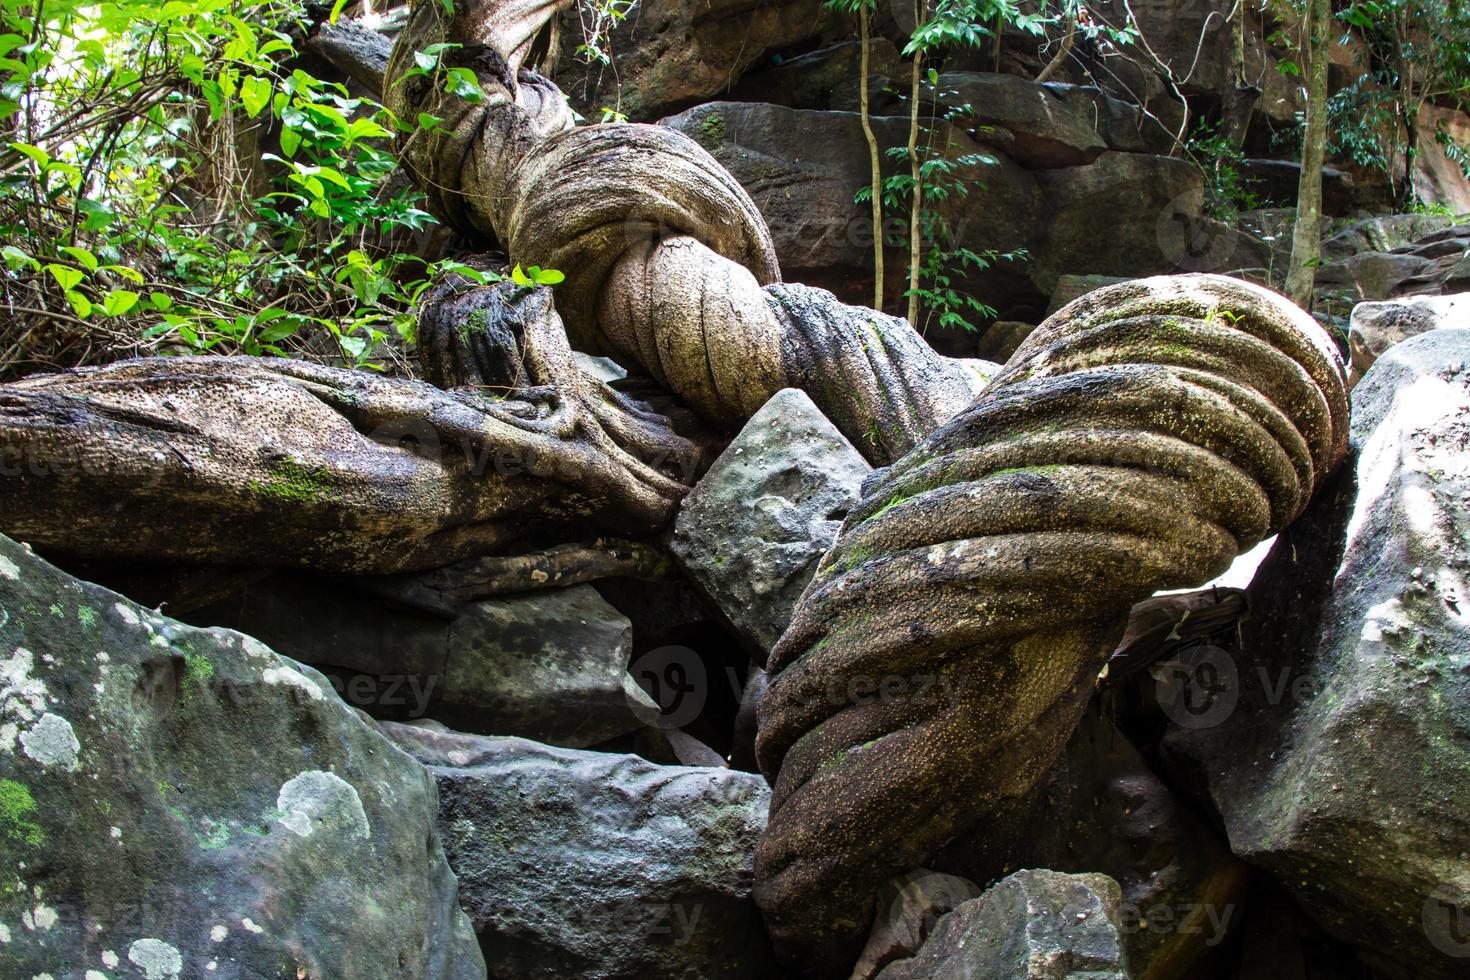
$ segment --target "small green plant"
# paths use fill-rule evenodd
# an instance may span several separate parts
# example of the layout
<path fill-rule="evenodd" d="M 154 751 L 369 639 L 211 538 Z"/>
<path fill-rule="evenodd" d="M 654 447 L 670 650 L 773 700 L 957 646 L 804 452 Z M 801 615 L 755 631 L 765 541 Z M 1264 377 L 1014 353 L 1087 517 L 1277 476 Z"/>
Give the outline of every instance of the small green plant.
<path fill-rule="evenodd" d="M 920 131 L 923 138 L 916 146 L 919 158 L 918 181 L 923 189 L 923 203 L 919 211 L 921 251 L 918 277 L 905 295 L 916 299 L 921 313 L 915 326 L 923 332 L 931 326 L 977 332 L 977 320 L 994 318 L 996 310 L 960 286 L 962 278 L 988 269 L 1000 262 L 1018 262 L 1028 257 L 1024 249 L 1003 252 L 997 249 L 975 250 L 962 245 L 944 215 L 945 204 L 968 195 L 973 187 L 984 185 L 979 173 L 984 167 L 997 165 L 998 160 L 986 153 L 958 152 L 941 134 L 955 134 L 954 121 L 975 115 L 974 107 L 953 101 L 955 91 L 938 89 L 939 74 L 931 69 L 929 79 L 936 103 L 945 105 L 937 124 L 929 124 Z M 911 215 L 915 183 L 912 173 L 898 172 L 882 181 L 883 203 L 890 213 Z M 887 156 L 898 163 L 909 159 L 909 150 L 903 146 L 887 149 Z M 870 201 L 871 191 L 862 187 L 854 197 L 860 203 Z M 903 236 L 888 243 L 899 247 L 913 238 L 906 230 Z"/>
<path fill-rule="evenodd" d="M 515 284 L 523 286 L 552 286 L 565 281 L 565 274 L 555 269 L 546 269 L 533 265 L 523 270 L 518 263 L 512 270 L 511 279 Z"/>
<path fill-rule="evenodd" d="M 610 36 L 636 6 L 638 0 L 580 0 L 577 9 L 582 37 L 582 41 L 576 50 L 577 57 L 585 63 L 609 66 L 613 63 L 610 51 Z"/>
<path fill-rule="evenodd" d="M 1199 170 L 1204 180 L 1205 192 L 1205 213 L 1220 220 L 1231 221 L 1242 211 L 1260 208 L 1265 202 L 1252 189 L 1251 182 L 1242 172 L 1246 156 L 1212 123 L 1200 120 L 1183 146 L 1185 155 Z"/>

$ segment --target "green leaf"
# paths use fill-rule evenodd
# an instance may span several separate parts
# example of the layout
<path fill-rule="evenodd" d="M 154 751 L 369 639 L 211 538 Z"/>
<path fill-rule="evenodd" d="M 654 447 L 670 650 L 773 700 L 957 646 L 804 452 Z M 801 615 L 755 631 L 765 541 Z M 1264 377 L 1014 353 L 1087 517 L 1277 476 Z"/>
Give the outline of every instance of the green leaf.
<path fill-rule="evenodd" d="M 280 137 L 280 142 L 282 151 L 287 157 L 293 156 L 301 144 L 302 138 L 299 132 L 293 128 L 289 127 L 284 127 L 281 132 Z"/>
<path fill-rule="evenodd" d="M 242 104 L 250 118 L 255 118 L 271 100 L 272 86 L 268 80 L 255 76 L 248 76 L 241 80 L 240 89 L 240 96 Z"/>
<path fill-rule="evenodd" d="M 351 141 L 367 138 L 387 138 L 393 136 L 390 131 L 371 119 L 365 118 L 359 118 L 351 121 L 345 136 Z"/>
<path fill-rule="evenodd" d="M 99 263 L 95 255 L 88 249 L 78 246 L 63 246 L 58 250 L 73 258 L 88 271 L 95 271 Z"/>
<path fill-rule="evenodd" d="M 140 284 L 144 282 L 144 278 L 142 274 L 133 268 L 114 264 L 101 267 L 103 271 L 111 273 L 135 283 Z"/>
<path fill-rule="evenodd" d="M 115 217 L 114 212 L 104 203 L 87 198 L 83 198 L 77 202 L 79 212 L 87 216 L 81 226 L 83 231 L 101 231 L 111 224 Z"/>
<path fill-rule="evenodd" d="M 511 277 L 513 282 L 518 285 L 525 286 L 532 286 L 536 283 L 523 271 L 521 266 L 517 263 L 512 270 Z"/>
<path fill-rule="evenodd" d="M 21 142 L 12 142 L 7 145 L 12 149 L 21 153 L 35 162 L 40 169 L 44 171 L 51 162 L 51 157 L 45 150 L 37 146 Z"/>
<path fill-rule="evenodd" d="M 155 308 L 160 311 L 165 311 L 171 308 L 173 304 L 173 300 L 168 294 L 158 291 L 150 292 L 149 298 Z"/>
<path fill-rule="evenodd" d="M 481 103 L 484 99 L 484 95 L 477 78 L 471 69 L 463 67 L 450 68 L 446 76 L 445 90 L 450 94 L 460 97 L 471 103 Z"/>
<path fill-rule="evenodd" d="M 336 0 L 330 11 L 328 21 L 334 25 L 337 23 L 341 13 L 349 0 Z"/>
<path fill-rule="evenodd" d="M 81 282 L 85 274 L 80 270 L 53 263 L 44 267 L 55 279 L 64 292 L 70 291 Z"/>
<path fill-rule="evenodd" d="M 563 272 L 555 269 L 536 269 L 534 273 L 535 280 L 538 284 L 550 286 L 558 284 L 565 280 L 565 276 Z"/>
<path fill-rule="evenodd" d="M 29 254 L 14 245 L 6 245 L 0 248 L 0 256 L 3 256 L 6 265 L 13 271 L 18 271 L 23 267 L 27 266 L 34 270 L 40 269 L 39 262 Z"/>
<path fill-rule="evenodd" d="M 92 304 L 84 295 L 75 290 L 69 290 L 64 293 L 66 299 L 79 318 L 86 319 L 92 311 Z"/>
<path fill-rule="evenodd" d="M 103 304 L 104 312 L 109 316 L 116 317 L 124 315 L 135 307 L 138 303 L 140 298 L 138 293 L 123 289 L 113 289 L 104 297 Z"/>

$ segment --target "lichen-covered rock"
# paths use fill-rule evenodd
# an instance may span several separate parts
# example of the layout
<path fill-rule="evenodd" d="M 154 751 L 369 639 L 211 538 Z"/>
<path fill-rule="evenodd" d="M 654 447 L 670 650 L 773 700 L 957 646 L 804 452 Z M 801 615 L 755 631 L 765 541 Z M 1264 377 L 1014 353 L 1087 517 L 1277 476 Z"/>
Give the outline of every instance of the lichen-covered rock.
<path fill-rule="evenodd" d="M 770 792 L 759 776 L 722 769 L 656 766 L 637 757 L 559 749 L 513 738 L 492 739 L 385 722 L 382 727 L 398 744 L 432 767 L 440 792 L 440 826 L 449 860 L 460 877 L 461 898 L 479 934 L 491 974 L 528 980 L 570 978 L 763 978 L 772 975 L 771 950 L 751 895 L 754 842 L 764 824 Z"/>
<path fill-rule="evenodd" d="M 937 922 L 927 941 L 914 957 L 895 962 L 878 974 L 878 980 L 1125 980 L 1131 978 L 1119 918 L 1120 893 L 1117 884 L 1102 874 L 1069 875 L 1046 870 L 1020 871 L 999 882 L 980 897 L 960 905 Z"/>
<path fill-rule="evenodd" d="M 1410 337 L 1435 329 L 1470 329 L 1470 292 L 1444 296 L 1417 296 L 1388 301 L 1359 303 L 1352 311 L 1348 338 L 1351 356 L 1350 381 L 1355 382 L 1363 376 L 1377 359 L 1392 346 Z"/>
<path fill-rule="evenodd" d="M 632 651 L 631 624 L 587 585 L 486 599 L 466 604 L 455 619 L 446 620 L 395 608 L 345 585 L 322 582 L 302 573 L 287 572 L 240 589 L 234 596 L 189 614 L 191 622 L 246 630 L 283 653 L 321 669 L 348 702 L 378 717 L 411 718 L 430 716 L 469 730 L 524 737 L 570 747 L 586 747 L 636 730 L 657 720 L 658 708 L 627 671 Z"/>
<path fill-rule="evenodd" d="M 231 631 L 194 629 L 60 572 L 8 538 L 0 537 L 0 977 L 137 976 L 157 980 L 294 976 L 343 977 L 483 978 L 484 966 L 434 828 L 435 788 L 429 774 L 361 720 L 315 671 L 278 656 L 255 639 Z"/>
<path fill-rule="evenodd" d="M 1355 254 L 1371 252 L 1388 253 L 1430 235 L 1442 232 L 1455 226 L 1455 218 L 1432 214 L 1393 214 L 1366 218 L 1349 223 L 1325 238 L 1322 244 L 1322 252 L 1324 260 L 1335 261 Z"/>
<path fill-rule="evenodd" d="M 792 388 L 777 393 L 746 425 L 683 502 L 675 525 L 672 551 L 738 631 L 764 658 L 789 623 L 794 606 L 814 573 L 816 564 L 835 538 L 842 519 L 859 498 L 861 483 L 872 469 L 804 393 Z"/>
<path fill-rule="evenodd" d="M 1249 589 L 1252 608 L 1238 657 L 1215 664 L 1218 707 L 1173 730 L 1164 744 L 1183 772 L 1197 774 L 1222 816 L 1234 853 L 1272 872 L 1326 929 L 1388 977 L 1463 978 L 1470 949 L 1462 927 L 1470 910 L 1470 863 L 1464 858 L 1470 834 L 1470 627 L 1465 616 L 1470 554 L 1470 330 L 1440 330 L 1406 340 L 1381 357 L 1353 392 L 1352 463 L 1296 524 L 1283 533 Z"/>

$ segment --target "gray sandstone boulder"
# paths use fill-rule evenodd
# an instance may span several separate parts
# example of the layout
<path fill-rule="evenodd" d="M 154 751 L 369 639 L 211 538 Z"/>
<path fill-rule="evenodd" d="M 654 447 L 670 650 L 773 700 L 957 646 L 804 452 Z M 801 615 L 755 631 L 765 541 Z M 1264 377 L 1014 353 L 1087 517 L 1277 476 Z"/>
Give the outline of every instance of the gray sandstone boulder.
<path fill-rule="evenodd" d="M 814 573 L 816 564 L 831 544 L 848 509 L 859 500 L 861 482 L 872 469 L 802 391 L 788 388 L 777 393 L 754 415 L 680 505 L 671 551 L 743 637 L 758 652 L 760 663 L 789 623 L 795 604 Z"/>
<path fill-rule="evenodd" d="M 414 718 L 430 715 L 463 729 L 525 737 L 570 747 L 586 747 L 657 722 L 658 708 L 627 671 L 632 651 L 631 625 L 588 584 L 482 600 L 467 604 L 453 620 L 446 620 L 395 608 L 368 594 L 303 573 L 286 572 L 242 589 L 229 599 L 188 614 L 192 622 L 246 630 L 282 652 L 320 668 L 347 701 L 377 717 Z"/>
<path fill-rule="evenodd" d="M 1378 358 L 1391 347 L 1413 336 L 1435 329 L 1470 329 L 1470 292 L 1442 296 L 1419 296 L 1387 301 L 1359 303 L 1352 311 L 1348 336 L 1351 358 L 1351 379 L 1354 383 L 1363 376 Z"/>
<path fill-rule="evenodd" d="M 383 731 L 430 767 L 439 786 L 441 831 L 450 863 L 460 875 L 460 897 L 479 934 L 491 975 L 527 980 L 577 978 L 765 978 L 775 972 L 765 930 L 751 895 L 754 843 L 764 827 L 770 792 L 761 776 L 722 769 L 659 766 L 633 756 L 559 749 L 515 738 L 487 738 L 384 722 Z"/>
<path fill-rule="evenodd" d="M 939 919 L 925 943 L 912 958 L 895 961 L 878 974 L 878 980 L 1125 980 L 1131 977 L 1120 926 L 1118 885 L 1106 876 L 1095 874 L 1070 875 L 1046 870 L 1019 871 Z"/>
<path fill-rule="evenodd" d="M 1301 519 L 1282 534 L 1249 589 L 1252 609 L 1238 653 L 1218 652 L 1209 670 L 1212 689 L 1190 717 L 1178 716 L 1164 746 L 1182 780 L 1196 780 L 1220 812 L 1234 853 L 1272 873 L 1332 936 L 1356 947 L 1364 959 L 1386 977 L 1463 978 L 1470 956 L 1464 925 L 1470 911 L 1470 622 L 1465 618 L 1470 571 L 1470 330 L 1439 330 L 1411 338 L 1381 356 L 1353 393 L 1352 458 Z"/>
<path fill-rule="evenodd" d="M 435 829 L 435 785 L 429 773 L 362 721 L 316 672 L 277 655 L 252 637 L 225 630 L 196 630 L 61 572 L 0 535 L 0 878 L 0 977 L 146 977 L 152 980 L 296 976 L 482 979 L 486 972 Z"/>

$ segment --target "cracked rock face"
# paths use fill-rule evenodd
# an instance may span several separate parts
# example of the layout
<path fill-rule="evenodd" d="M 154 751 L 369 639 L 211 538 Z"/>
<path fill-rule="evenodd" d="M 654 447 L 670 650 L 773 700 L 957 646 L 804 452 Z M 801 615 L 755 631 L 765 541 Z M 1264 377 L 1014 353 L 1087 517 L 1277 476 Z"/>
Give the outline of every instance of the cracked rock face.
<path fill-rule="evenodd" d="M 278 656 L 256 640 L 228 630 L 196 630 L 59 571 L 0 535 L 0 881 L 0 976 L 126 976 L 168 980 L 215 976 L 415 977 L 462 980 L 485 977 L 483 960 L 456 898 L 456 884 L 434 830 L 435 792 L 430 775 L 363 722 L 315 671 Z"/>
<path fill-rule="evenodd" d="M 1252 608 L 1238 657 L 1228 665 L 1236 678 L 1224 716 L 1173 730 L 1165 744 L 1170 754 L 1203 777 L 1237 855 L 1273 873 L 1328 932 L 1351 945 L 1386 977 L 1463 977 L 1470 950 L 1462 927 L 1470 907 L 1470 868 L 1464 856 L 1470 828 L 1470 625 L 1466 622 L 1470 545 L 1470 330 L 1438 330 L 1399 343 L 1380 358 L 1353 392 L 1352 458 L 1340 477 L 1274 547 L 1249 590 Z"/>

